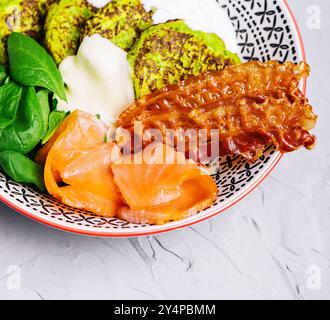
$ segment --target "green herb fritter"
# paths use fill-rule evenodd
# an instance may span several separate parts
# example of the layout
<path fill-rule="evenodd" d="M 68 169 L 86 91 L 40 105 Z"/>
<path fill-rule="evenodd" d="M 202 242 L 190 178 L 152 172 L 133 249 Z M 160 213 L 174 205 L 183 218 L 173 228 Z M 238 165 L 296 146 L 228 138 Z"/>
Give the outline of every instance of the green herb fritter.
<path fill-rule="evenodd" d="M 39 9 L 38 0 L 1 0 L 0 3 L 0 64 L 4 65 L 7 64 L 7 39 L 9 35 L 13 32 L 19 32 L 28 35 L 37 39 L 40 39 L 41 35 L 42 27 L 41 19 L 42 20 L 41 14 Z"/>
<path fill-rule="evenodd" d="M 136 95 L 137 98 L 170 84 L 176 83 L 190 76 L 195 76 L 207 71 L 218 71 L 222 70 L 227 66 L 240 63 L 238 56 L 226 50 L 225 43 L 216 35 L 190 29 L 183 20 L 173 20 L 165 23 L 153 26 L 142 33 L 141 36 L 129 53 L 128 58 L 133 70 L 133 78 Z"/>
<path fill-rule="evenodd" d="M 98 34 L 112 41 L 116 45 L 124 50 L 128 51 L 132 46 L 142 31 L 152 26 L 153 22 L 152 18 L 154 11 L 147 12 L 139 0 L 112 0 L 109 4 L 97 11 L 87 22 L 83 33 L 83 37 Z"/>
<path fill-rule="evenodd" d="M 87 0 L 61 0 L 59 3 L 52 5 L 47 15 L 45 26 L 45 45 L 57 64 L 61 63 L 65 57 L 76 54 L 80 44 L 81 31 L 87 20 L 92 14 L 95 9 L 89 4 Z"/>
<path fill-rule="evenodd" d="M 57 3 L 61 0 L 38 0 L 39 6 L 39 10 L 40 8 L 41 13 L 43 16 L 47 13 L 50 8 L 54 3 Z"/>

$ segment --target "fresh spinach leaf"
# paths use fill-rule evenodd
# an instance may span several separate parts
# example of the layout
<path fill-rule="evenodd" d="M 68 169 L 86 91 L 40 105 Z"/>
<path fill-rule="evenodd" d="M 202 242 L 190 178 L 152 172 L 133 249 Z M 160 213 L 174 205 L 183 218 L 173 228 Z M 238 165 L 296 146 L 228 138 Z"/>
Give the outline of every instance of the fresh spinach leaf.
<path fill-rule="evenodd" d="M 67 113 L 65 112 L 55 110 L 51 112 L 49 118 L 49 125 L 48 130 L 45 136 L 42 140 L 42 144 L 46 144 L 51 138 L 59 127 L 67 115 Z"/>
<path fill-rule="evenodd" d="M 41 136 L 42 138 L 45 137 L 46 134 L 48 129 L 48 121 L 50 113 L 49 93 L 49 90 L 47 89 L 42 89 L 37 93 L 37 97 L 41 108 L 42 122 L 43 127 Z"/>
<path fill-rule="evenodd" d="M 32 87 L 23 87 L 22 97 L 17 110 L 15 119 L 11 124 L 0 130 L 0 151 L 15 151 L 24 154 L 26 154 L 33 150 L 41 140 L 43 132 L 43 118 L 41 109 L 35 89 Z"/>
<path fill-rule="evenodd" d="M 0 85 L 3 85 L 7 77 L 8 77 L 6 71 L 4 67 L 0 65 Z"/>
<path fill-rule="evenodd" d="M 56 94 L 61 99 L 66 101 L 66 94 L 63 80 L 59 71 L 53 59 L 39 43 L 30 37 L 19 33 L 13 32 L 8 39 L 8 45 L 9 67 L 11 76 L 14 80 L 23 85 L 28 86 L 42 87 L 48 89 Z"/>
<path fill-rule="evenodd" d="M 0 87 L 0 129 L 4 129 L 14 121 L 16 116 L 17 111 L 19 107 L 22 96 L 23 90 L 22 86 L 18 85 L 14 82 L 10 81 Z"/>
<path fill-rule="evenodd" d="M 52 103 L 52 110 L 56 110 L 58 105 L 58 100 L 55 98 L 53 98 Z"/>
<path fill-rule="evenodd" d="M 20 153 L 13 151 L 2 151 L 0 154 L 0 165 L 7 175 L 13 179 L 16 182 L 20 183 L 33 184 L 38 187 L 42 191 L 46 190 L 44 183 L 43 172 L 43 168 L 24 155 Z"/>

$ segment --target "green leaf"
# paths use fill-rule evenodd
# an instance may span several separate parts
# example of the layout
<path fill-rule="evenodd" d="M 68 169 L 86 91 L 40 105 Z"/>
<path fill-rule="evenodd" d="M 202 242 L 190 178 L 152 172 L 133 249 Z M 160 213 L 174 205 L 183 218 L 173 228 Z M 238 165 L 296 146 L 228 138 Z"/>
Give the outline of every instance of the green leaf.
<path fill-rule="evenodd" d="M 3 85 L 5 81 L 8 76 L 4 67 L 0 65 L 0 85 Z"/>
<path fill-rule="evenodd" d="M 50 112 L 49 96 L 49 92 L 48 89 L 42 89 L 37 93 L 37 97 L 41 108 L 42 121 L 42 125 L 43 125 L 41 137 L 43 138 L 46 134 L 48 129 L 48 123 Z"/>
<path fill-rule="evenodd" d="M 48 89 L 56 94 L 60 98 L 66 101 L 66 94 L 63 80 L 59 71 L 53 59 L 41 45 L 32 38 L 22 34 L 13 32 L 8 39 L 8 48 L 9 64 L 11 76 L 14 80 L 23 85 L 28 86 L 42 87 Z"/>
<path fill-rule="evenodd" d="M 23 87 L 22 97 L 19 104 L 16 114 L 15 119 L 11 124 L 0 130 L 0 151 L 15 151 L 24 154 L 26 154 L 33 150 L 41 140 L 43 132 L 43 117 L 40 104 L 39 103 L 35 89 L 32 87 Z"/>
<path fill-rule="evenodd" d="M 23 88 L 15 83 L 11 81 L 0 87 L 0 129 L 4 129 L 14 121 L 16 116 L 17 111 L 19 107 L 23 92 Z"/>
<path fill-rule="evenodd" d="M 48 130 L 45 136 L 42 140 L 42 144 L 46 144 L 51 138 L 62 123 L 65 118 L 67 115 L 67 113 L 65 112 L 55 110 L 51 112 L 49 118 L 49 125 Z"/>
<path fill-rule="evenodd" d="M 55 98 L 53 98 L 52 103 L 52 109 L 50 110 L 56 110 L 58 105 L 58 100 Z"/>
<path fill-rule="evenodd" d="M 20 183 L 31 184 L 36 185 L 42 192 L 46 191 L 44 183 L 43 172 L 43 168 L 24 155 L 14 151 L 2 151 L 0 154 L 0 165 L 8 176 L 16 182 Z"/>

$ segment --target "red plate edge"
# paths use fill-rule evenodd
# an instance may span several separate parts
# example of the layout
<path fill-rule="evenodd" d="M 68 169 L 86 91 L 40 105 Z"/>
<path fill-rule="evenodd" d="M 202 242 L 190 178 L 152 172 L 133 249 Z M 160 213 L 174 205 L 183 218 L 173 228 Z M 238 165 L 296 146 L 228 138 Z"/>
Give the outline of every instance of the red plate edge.
<path fill-rule="evenodd" d="M 182 225 L 178 226 L 169 227 L 166 229 L 155 231 L 146 232 L 144 231 L 138 232 L 116 233 L 109 233 L 94 231 L 77 230 L 77 229 L 64 226 L 45 220 L 39 217 L 35 216 L 12 203 L 0 194 L 0 201 L 7 205 L 9 207 L 23 215 L 42 224 L 59 230 L 81 235 L 99 237 L 111 237 L 116 238 L 135 237 L 159 234 L 181 229 L 201 222 L 211 218 L 227 210 L 246 197 L 260 185 L 269 175 L 274 169 L 282 158 L 284 155 L 279 153 L 273 161 L 269 168 L 248 188 L 240 195 L 238 199 L 234 199 L 219 211 L 216 212 L 192 222 L 183 223 Z M 306 53 L 300 29 L 292 11 L 287 1 L 288 0 L 282 0 L 294 24 L 298 37 L 300 48 L 302 52 L 303 60 L 306 61 Z M 307 81 L 304 78 L 303 87 L 303 92 L 306 94 Z"/>

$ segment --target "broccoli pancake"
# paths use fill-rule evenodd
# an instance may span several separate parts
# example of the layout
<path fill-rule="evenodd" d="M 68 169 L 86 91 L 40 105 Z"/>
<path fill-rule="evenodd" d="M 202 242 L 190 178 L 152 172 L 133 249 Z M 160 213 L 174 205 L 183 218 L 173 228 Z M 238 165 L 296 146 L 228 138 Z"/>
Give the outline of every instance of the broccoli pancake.
<path fill-rule="evenodd" d="M 39 9 L 38 0 L 2 0 L 0 6 L 0 64 L 4 65 L 7 64 L 7 39 L 9 35 L 13 32 L 19 32 L 28 35 L 37 39 L 40 39 L 42 29 L 41 24 L 41 14 Z"/>
<path fill-rule="evenodd" d="M 47 13 L 51 6 L 52 5 L 55 3 L 57 3 L 61 0 L 40 0 L 38 1 L 39 5 L 39 8 L 42 15 L 45 16 L 46 12 Z"/>
<path fill-rule="evenodd" d="M 152 27 L 142 33 L 140 38 L 129 53 L 128 58 L 133 70 L 133 78 L 136 96 L 138 98 L 167 85 L 176 83 L 190 76 L 196 76 L 207 71 L 222 71 L 226 66 L 239 64 L 240 61 L 237 55 L 232 53 L 227 50 L 224 42 L 216 35 L 190 29 L 183 20 L 173 20 Z"/>
<path fill-rule="evenodd" d="M 152 18 L 154 11 L 152 10 L 148 12 L 145 10 L 140 0 L 114 0 L 96 12 L 87 22 L 82 35 L 83 37 L 98 34 L 110 40 L 122 49 L 128 51 L 132 46 L 142 31 L 150 27 L 153 23 Z"/>
<path fill-rule="evenodd" d="M 89 4 L 87 0 L 61 0 L 59 3 L 52 5 L 47 15 L 45 26 L 45 46 L 54 59 L 57 64 L 61 63 L 65 57 L 76 54 L 80 44 L 81 31 L 87 20 L 92 14 L 94 9 L 92 5 Z"/>

